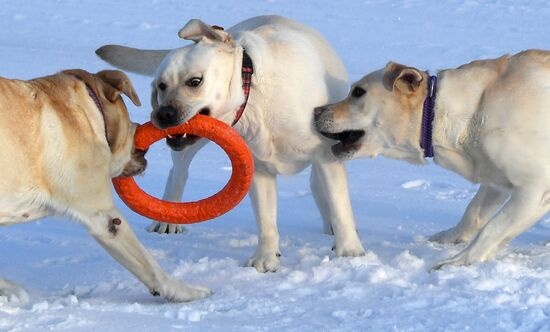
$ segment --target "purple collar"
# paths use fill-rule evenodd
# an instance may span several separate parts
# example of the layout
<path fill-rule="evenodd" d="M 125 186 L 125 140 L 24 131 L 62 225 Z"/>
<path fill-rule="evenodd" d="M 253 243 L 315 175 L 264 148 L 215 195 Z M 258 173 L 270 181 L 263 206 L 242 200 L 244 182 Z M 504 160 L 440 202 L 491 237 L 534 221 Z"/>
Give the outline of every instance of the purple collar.
<path fill-rule="evenodd" d="M 103 120 L 105 132 L 105 137 L 110 148 L 111 148 L 107 130 L 107 124 L 105 116 L 105 113 L 97 95 L 94 92 L 92 88 L 91 88 L 85 83 L 86 88 L 89 96 L 92 99 L 99 110 Z"/>
<path fill-rule="evenodd" d="M 428 93 L 424 102 L 423 107 L 422 119 L 421 134 L 421 140 L 420 145 L 424 152 L 424 158 L 430 158 L 434 156 L 432 142 L 433 126 L 434 116 L 435 102 L 437 91 L 437 76 L 430 76 L 428 80 Z"/>

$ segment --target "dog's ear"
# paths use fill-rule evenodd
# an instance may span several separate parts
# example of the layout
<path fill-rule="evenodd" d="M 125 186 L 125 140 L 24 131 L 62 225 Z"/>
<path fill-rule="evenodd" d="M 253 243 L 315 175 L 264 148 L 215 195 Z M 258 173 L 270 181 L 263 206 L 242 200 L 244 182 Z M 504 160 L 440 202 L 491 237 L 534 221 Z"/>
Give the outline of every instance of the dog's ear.
<path fill-rule="evenodd" d="M 97 73 L 96 76 L 102 80 L 105 83 L 104 94 L 107 99 L 114 103 L 121 93 L 126 95 L 136 106 L 141 106 L 140 100 L 130 80 L 125 73 L 117 70 L 105 70 Z"/>
<path fill-rule="evenodd" d="M 383 80 L 384 87 L 389 90 L 392 91 L 396 90 L 404 94 L 410 94 L 416 91 L 419 87 L 423 79 L 421 72 L 415 68 L 409 67 L 393 62 L 389 62 L 384 69 Z"/>
<path fill-rule="evenodd" d="M 230 42 L 231 38 L 230 34 L 224 31 L 222 27 L 216 26 L 211 26 L 197 19 L 191 19 L 178 33 L 179 37 L 183 39 L 190 40 L 197 42 L 204 40 L 208 40 L 222 42 Z"/>
<path fill-rule="evenodd" d="M 108 63 L 120 69 L 148 76 L 154 76 L 156 70 L 164 58 L 171 50 L 146 50 L 133 48 L 117 45 L 105 45 L 95 51 L 96 55 Z"/>

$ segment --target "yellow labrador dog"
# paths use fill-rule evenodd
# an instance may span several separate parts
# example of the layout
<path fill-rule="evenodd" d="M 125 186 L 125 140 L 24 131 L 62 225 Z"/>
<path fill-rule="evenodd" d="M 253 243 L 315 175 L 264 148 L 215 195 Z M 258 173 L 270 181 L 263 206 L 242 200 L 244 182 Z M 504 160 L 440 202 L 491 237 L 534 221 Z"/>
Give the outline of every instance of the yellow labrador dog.
<path fill-rule="evenodd" d="M 326 232 L 334 231 L 334 248 L 337 256 L 355 256 L 364 254 L 364 250 L 357 234 L 349 197 L 347 180 L 344 165 L 332 156 L 327 140 L 316 133 L 313 127 L 313 108 L 344 98 L 348 88 L 347 73 L 337 54 L 322 36 L 312 29 L 285 18 L 277 16 L 259 16 L 242 22 L 225 31 L 218 27 L 208 25 L 198 20 L 191 20 L 180 30 L 179 37 L 195 42 L 185 47 L 169 51 L 147 51 L 112 45 L 100 48 L 96 53 L 111 64 L 130 71 L 155 76 L 152 86 L 152 121 L 160 128 L 172 127 L 187 121 L 198 113 L 206 114 L 230 123 L 235 123 L 235 127 L 247 141 L 255 158 L 255 175 L 250 195 L 259 229 L 259 243 L 256 252 L 247 263 L 261 272 L 274 271 L 279 268 L 279 234 L 277 228 L 277 197 L 276 178 L 278 174 L 293 175 L 312 164 L 311 187 L 314 198 L 321 212 Z M 174 165 L 170 173 L 164 197 L 170 200 L 180 200 L 189 165 L 193 156 L 206 142 L 195 137 L 187 136 L 168 140 L 169 145 L 176 150 L 188 149 L 172 154 Z M 249 81 L 252 69 L 250 93 L 247 101 L 247 89 L 242 86 Z M 168 229 L 162 225 L 156 229 L 162 232 Z"/>
<path fill-rule="evenodd" d="M 65 215 L 82 223 L 90 233 L 109 253 L 147 286 L 152 294 L 162 296 L 172 301 L 186 301 L 202 297 L 210 293 L 207 289 L 185 285 L 169 277 L 136 238 L 129 224 L 114 205 L 111 189 L 110 178 L 118 176 L 128 176 L 140 173 L 145 169 L 146 163 L 143 152 L 134 150 L 133 144 L 136 125 L 130 122 L 129 115 L 120 94 L 126 94 L 134 104 L 140 105 L 139 99 L 130 81 L 124 73 L 110 70 L 91 74 L 83 70 L 68 70 L 51 76 L 25 81 L 0 78 L 0 175 L 0 226 L 26 222 L 50 215 Z M 27 296 L 24 290 L 10 281 L 0 279 L 0 294 L 25 300 Z"/>
<path fill-rule="evenodd" d="M 432 240 L 444 243 L 470 242 L 465 250 L 454 257 L 436 264 L 435 269 L 447 265 L 465 265 L 492 259 L 500 247 L 536 223 L 550 209 L 550 51 L 528 50 L 512 56 L 507 55 L 497 59 L 476 61 L 458 68 L 440 71 L 436 77 L 417 69 L 390 62 L 384 69 L 369 74 L 352 86 L 351 93 L 344 101 L 315 109 L 315 127 L 323 134 L 339 141 L 333 148 L 334 154 L 341 158 L 384 156 L 408 161 L 417 164 L 425 164 L 425 157 L 433 155 L 435 163 L 460 174 L 472 182 L 481 184 L 480 188 L 457 226 L 433 236 Z"/>

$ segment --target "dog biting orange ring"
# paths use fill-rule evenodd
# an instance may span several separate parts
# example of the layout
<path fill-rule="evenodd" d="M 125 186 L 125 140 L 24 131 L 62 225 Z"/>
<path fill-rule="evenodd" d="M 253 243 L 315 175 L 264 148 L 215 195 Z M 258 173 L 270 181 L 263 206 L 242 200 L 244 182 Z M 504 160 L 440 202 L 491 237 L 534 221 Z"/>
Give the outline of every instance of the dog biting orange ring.
<path fill-rule="evenodd" d="M 142 190 L 132 177 L 119 177 L 112 180 L 115 190 L 128 207 L 137 213 L 158 221 L 179 224 L 189 224 L 209 220 L 228 212 L 244 198 L 248 191 L 252 181 L 254 169 L 252 155 L 245 142 L 233 128 L 218 120 L 199 114 L 186 123 L 169 129 L 163 130 L 157 128 L 150 122 L 140 125 L 137 129 L 135 135 L 135 148 L 141 150 L 145 150 L 152 144 L 170 135 L 191 134 L 209 139 L 216 143 L 227 153 L 232 165 L 232 173 L 230 179 L 223 189 L 214 195 L 204 199 L 192 202 L 170 202 L 153 197 Z"/>

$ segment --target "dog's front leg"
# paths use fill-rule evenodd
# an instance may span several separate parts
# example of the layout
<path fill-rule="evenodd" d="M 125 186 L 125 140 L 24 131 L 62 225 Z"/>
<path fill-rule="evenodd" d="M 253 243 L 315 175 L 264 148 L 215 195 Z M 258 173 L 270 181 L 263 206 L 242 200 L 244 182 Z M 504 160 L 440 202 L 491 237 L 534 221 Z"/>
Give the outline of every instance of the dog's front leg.
<path fill-rule="evenodd" d="M 251 199 L 258 228 L 259 233 L 258 238 L 258 245 L 255 253 L 249 260 L 247 265 L 254 267 L 260 272 L 274 272 L 278 270 L 280 265 L 279 235 L 277 227 L 277 199 L 276 176 L 266 171 L 260 170 L 256 166 L 253 181 L 249 195 Z"/>
<path fill-rule="evenodd" d="M 469 242 L 482 226 L 494 215 L 497 210 L 505 201 L 509 197 L 509 193 L 486 185 L 481 185 L 478 191 L 468 206 L 459 223 L 454 227 L 436 234 L 429 238 L 430 241 L 446 244 L 454 244 L 458 243 Z"/>
<path fill-rule="evenodd" d="M 206 287 L 187 285 L 168 276 L 149 253 L 137 239 L 129 224 L 116 209 L 113 209 L 96 213 L 88 217 L 81 217 L 82 221 L 88 229 L 90 233 L 111 255 L 115 259 L 124 266 L 149 288 L 152 295 L 165 297 L 168 301 L 180 302 L 189 301 L 209 296 L 210 292 Z"/>
<path fill-rule="evenodd" d="M 315 179 L 319 184 L 314 187 L 324 190 L 322 194 L 314 194 L 320 198 L 324 198 L 324 202 L 317 202 L 318 205 L 324 205 L 325 213 L 329 214 L 332 227 L 335 236 L 334 241 L 334 249 L 337 256 L 360 256 L 365 254 L 364 249 L 360 241 L 356 228 L 350 200 L 346 171 L 343 163 L 339 161 L 315 161 L 312 166 Z"/>
<path fill-rule="evenodd" d="M 432 269 L 438 269 L 447 265 L 469 265 L 473 263 L 486 261 L 493 258 L 499 248 L 527 229 L 534 225 L 549 209 L 549 205 L 544 196 L 545 189 L 537 188 L 517 188 L 512 191 L 510 198 L 499 212 L 489 220 L 465 250 L 450 259 L 442 261 L 436 264 Z"/>
<path fill-rule="evenodd" d="M 178 151 L 172 150 L 171 154 L 173 165 L 169 173 L 169 176 L 166 183 L 163 199 L 169 201 L 177 202 L 181 201 L 185 185 L 188 178 L 190 165 L 195 155 L 209 141 L 205 139 L 201 139 L 183 151 Z M 148 228 L 148 232 L 166 233 L 168 234 L 181 233 L 186 229 L 180 224 L 174 224 L 154 221 Z"/>

